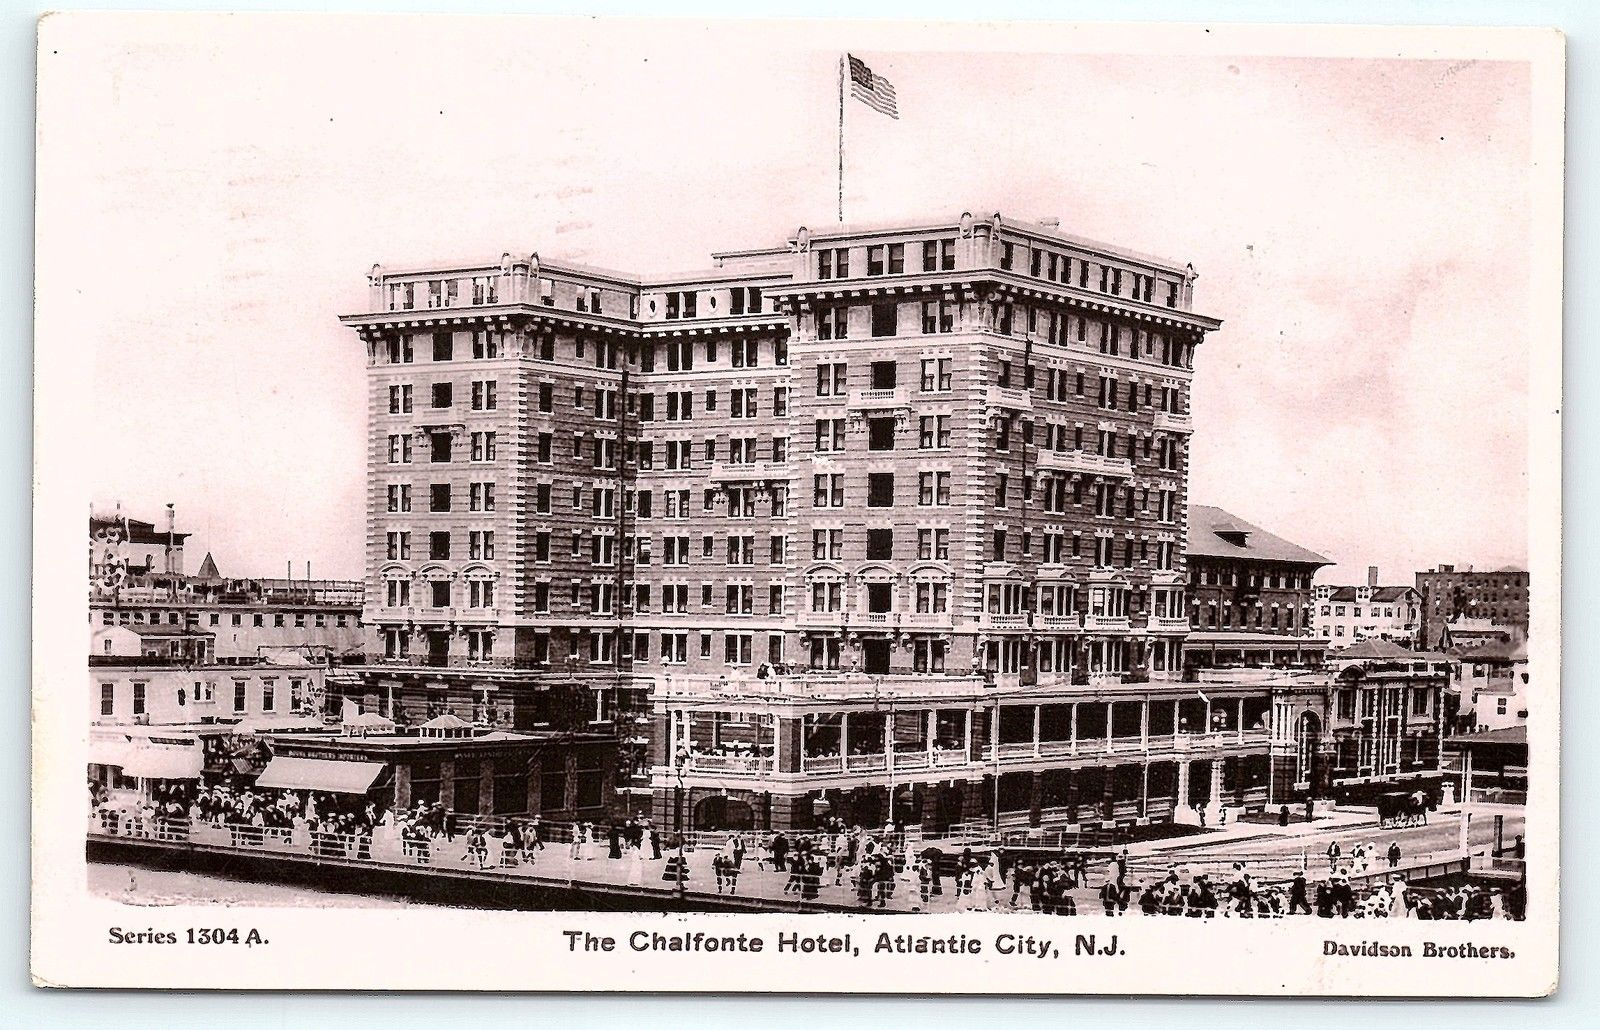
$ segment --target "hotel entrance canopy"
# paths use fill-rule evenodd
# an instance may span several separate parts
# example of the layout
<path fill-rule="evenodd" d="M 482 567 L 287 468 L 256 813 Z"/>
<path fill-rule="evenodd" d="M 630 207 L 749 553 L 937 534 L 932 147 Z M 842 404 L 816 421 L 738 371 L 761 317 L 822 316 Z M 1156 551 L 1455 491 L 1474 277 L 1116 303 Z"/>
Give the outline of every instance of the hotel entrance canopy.
<path fill-rule="evenodd" d="M 387 767 L 386 763 L 283 757 L 273 757 L 257 780 L 256 787 L 266 788 L 322 790 L 337 793 L 366 794 Z"/>

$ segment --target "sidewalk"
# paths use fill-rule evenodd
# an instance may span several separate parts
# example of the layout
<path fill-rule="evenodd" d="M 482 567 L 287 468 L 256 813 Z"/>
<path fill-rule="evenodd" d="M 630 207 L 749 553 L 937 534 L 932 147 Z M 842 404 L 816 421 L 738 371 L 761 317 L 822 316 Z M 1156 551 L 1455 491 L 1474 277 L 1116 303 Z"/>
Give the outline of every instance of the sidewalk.
<path fill-rule="evenodd" d="M 1253 840 L 1279 840 L 1312 836 L 1377 825 L 1375 810 L 1336 810 L 1327 817 L 1310 822 L 1292 822 L 1287 826 L 1279 826 L 1275 823 L 1231 822 L 1219 827 L 1209 827 L 1200 834 L 1135 843 L 1126 846 L 1130 857 L 1152 856 L 1205 848 Z"/>

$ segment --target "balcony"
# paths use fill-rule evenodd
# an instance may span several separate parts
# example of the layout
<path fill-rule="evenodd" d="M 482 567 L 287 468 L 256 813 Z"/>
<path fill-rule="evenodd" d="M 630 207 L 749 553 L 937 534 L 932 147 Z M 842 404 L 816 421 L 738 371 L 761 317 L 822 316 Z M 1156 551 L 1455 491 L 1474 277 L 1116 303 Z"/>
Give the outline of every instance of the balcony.
<path fill-rule="evenodd" d="M 1015 411 L 1033 411 L 1031 392 L 1025 390 L 990 385 L 986 389 L 984 402 L 987 407 L 1005 409 Z"/>
<path fill-rule="evenodd" d="M 757 485 L 787 482 L 791 475 L 788 463 L 778 463 L 767 461 L 749 463 L 714 462 L 709 468 L 710 482 L 722 484 L 752 484 Z"/>
<path fill-rule="evenodd" d="M 848 407 L 853 410 L 885 410 L 906 409 L 910 407 L 909 393 L 907 389 L 898 387 L 885 389 L 860 389 L 849 391 Z"/>
<path fill-rule="evenodd" d="M 1165 431 L 1184 434 L 1192 434 L 1193 430 L 1192 418 L 1191 414 L 1159 411 L 1155 415 L 1154 428 L 1159 431 Z"/>
<path fill-rule="evenodd" d="M 1079 630 L 1082 625 L 1082 618 L 1078 613 L 1061 615 L 1041 615 L 1036 618 L 1036 627 L 1042 630 L 1059 631 Z"/>
<path fill-rule="evenodd" d="M 1131 623 L 1129 618 L 1125 616 L 1085 615 L 1083 620 L 1084 630 L 1092 632 L 1127 632 L 1131 630 Z"/>
<path fill-rule="evenodd" d="M 1039 468 L 1089 475 L 1128 478 L 1133 475 L 1133 464 L 1130 458 L 1110 458 L 1097 454 L 1084 451 L 1070 450 L 1061 451 L 1041 449 L 1036 453 L 1036 463 Z"/>
<path fill-rule="evenodd" d="M 687 761 L 687 770 L 693 772 L 708 772 L 721 774 L 752 775 L 773 773 L 776 769 L 775 759 L 771 756 L 720 754 L 692 754 Z"/>
<path fill-rule="evenodd" d="M 1170 617 L 1152 616 L 1148 621 L 1147 629 L 1152 632 L 1166 633 L 1173 632 L 1188 632 L 1190 626 L 1187 617 Z"/>
<path fill-rule="evenodd" d="M 1229 730 L 1213 732 L 1184 734 L 1178 734 L 1170 738 L 1166 737 L 1152 738 L 1153 743 L 1171 741 L 1174 751 L 1189 751 L 1224 748 L 1245 745 L 1267 745 L 1270 741 L 1270 731 L 1266 730 L 1234 731 Z"/>
<path fill-rule="evenodd" d="M 994 629 L 1023 629 L 1028 627 L 1029 613 L 1000 614 L 984 612 L 980 617 L 980 624 L 983 628 Z"/>
<path fill-rule="evenodd" d="M 803 610 L 797 613 L 796 618 L 797 625 L 802 628 L 840 628 L 843 624 L 845 612 L 839 611 L 823 612 Z"/>

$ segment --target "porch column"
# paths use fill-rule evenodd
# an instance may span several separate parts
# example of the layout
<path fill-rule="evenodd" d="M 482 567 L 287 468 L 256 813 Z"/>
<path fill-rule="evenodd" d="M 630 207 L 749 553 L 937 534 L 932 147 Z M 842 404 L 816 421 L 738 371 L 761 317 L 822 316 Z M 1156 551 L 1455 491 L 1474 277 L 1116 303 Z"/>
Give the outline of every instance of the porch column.
<path fill-rule="evenodd" d="M 1032 732 L 1033 740 L 1033 752 L 1036 757 L 1041 753 L 1041 717 L 1042 705 L 1034 705 L 1033 720 L 1033 728 Z"/>
<path fill-rule="evenodd" d="M 1110 754 L 1113 750 L 1114 710 L 1116 701 L 1108 700 L 1106 704 L 1106 752 Z"/>
<path fill-rule="evenodd" d="M 1181 714 L 1181 699 L 1172 701 L 1173 707 L 1173 745 L 1175 749 L 1178 745 L 1181 728 L 1180 718 Z"/>
<path fill-rule="evenodd" d="M 1141 708 L 1141 750 L 1147 752 L 1149 748 L 1149 698 L 1140 700 Z M 1148 762 L 1146 768 L 1146 778 L 1148 775 Z"/>
<path fill-rule="evenodd" d="M 972 758 L 974 711 L 969 708 L 965 713 L 964 733 L 965 751 L 969 760 Z"/>
<path fill-rule="evenodd" d="M 1139 811 L 1139 817 L 1144 818 L 1148 817 L 1149 783 L 1150 764 L 1148 759 L 1141 764 L 1142 775 Z"/>
<path fill-rule="evenodd" d="M 1175 803 L 1179 806 L 1186 806 L 1188 802 L 1190 783 L 1190 761 L 1185 759 L 1177 761 L 1177 797 Z"/>
<path fill-rule="evenodd" d="M 847 768 L 848 748 L 848 712 L 842 711 L 840 715 L 840 727 L 839 750 L 841 761 L 841 771 Z"/>
<path fill-rule="evenodd" d="M 884 745 L 886 769 L 892 769 L 894 762 L 894 716 L 892 711 L 884 713 Z M 893 793 L 891 789 L 891 807 L 893 800 Z"/>
<path fill-rule="evenodd" d="M 1073 702 L 1070 707 L 1070 753 L 1076 755 L 1078 748 L 1078 715 L 1079 705 L 1077 702 Z"/>
<path fill-rule="evenodd" d="M 1218 805 L 1221 801 L 1225 760 L 1222 756 L 1211 761 L 1209 792 L 1208 805 Z"/>
<path fill-rule="evenodd" d="M 1238 699 L 1236 724 L 1237 730 L 1237 739 L 1243 743 L 1245 732 L 1244 718 L 1245 700 L 1243 696 Z"/>

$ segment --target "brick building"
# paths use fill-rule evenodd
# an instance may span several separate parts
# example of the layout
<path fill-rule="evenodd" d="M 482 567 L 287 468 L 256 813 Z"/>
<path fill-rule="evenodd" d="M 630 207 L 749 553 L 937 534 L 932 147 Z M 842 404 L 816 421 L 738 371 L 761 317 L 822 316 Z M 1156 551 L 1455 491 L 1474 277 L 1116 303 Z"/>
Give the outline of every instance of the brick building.
<path fill-rule="evenodd" d="M 1184 647 L 1186 668 L 1264 667 L 1319 664 L 1328 643 L 1314 629 L 1312 580 L 1317 570 L 1329 563 L 1327 559 L 1217 507 L 1190 505 L 1187 547 L 1188 588 L 1191 630 Z"/>
<path fill-rule="evenodd" d="M 996 689 L 1061 689 L 1175 678 L 1188 614 L 1184 561 L 1190 384 L 1195 346 L 1218 322 L 1192 312 L 1192 269 L 1061 233 L 1053 224 L 963 217 L 891 228 L 801 229 L 776 247 L 718 254 L 707 272 L 650 278 L 509 253 L 496 263 L 371 270 L 368 311 L 343 317 L 367 347 L 369 417 L 366 618 L 377 643 L 352 693 L 379 712 L 408 721 L 446 710 L 517 728 L 616 722 L 637 745 L 631 783 L 641 788 L 670 758 L 649 720 L 649 690 L 667 676 L 746 679 L 760 667 L 891 678 L 982 675 Z"/>
<path fill-rule="evenodd" d="M 1438 648 L 1444 626 L 1461 618 L 1484 619 L 1512 631 L 1515 639 L 1526 639 L 1529 625 L 1529 576 L 1526 570 L 1510 567 L 1478 573 L 1469 566 L 1459 571 L 1454 565 L 1440 565 L 1436 569 L 1416 573 L 1416 590 L 1420 593 L 1423 612 L 1423 645 Z"/>

